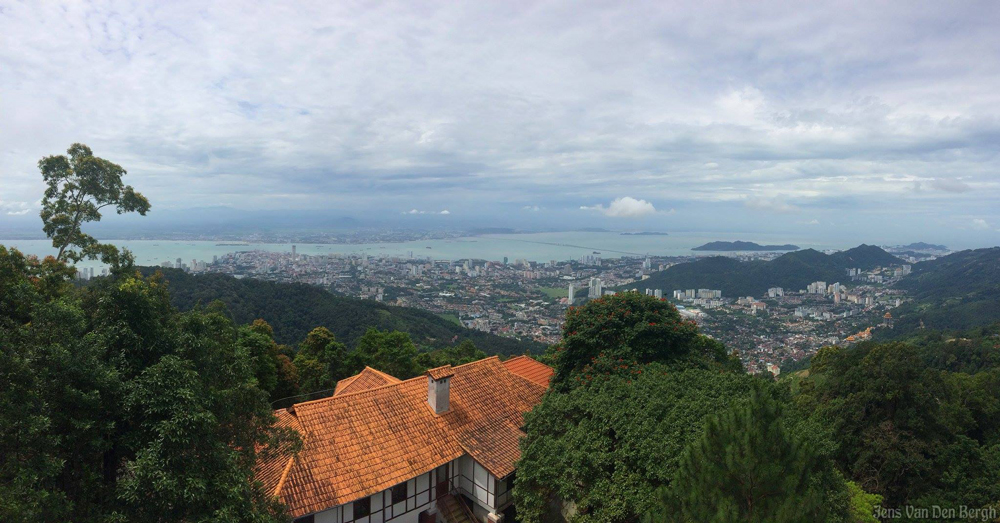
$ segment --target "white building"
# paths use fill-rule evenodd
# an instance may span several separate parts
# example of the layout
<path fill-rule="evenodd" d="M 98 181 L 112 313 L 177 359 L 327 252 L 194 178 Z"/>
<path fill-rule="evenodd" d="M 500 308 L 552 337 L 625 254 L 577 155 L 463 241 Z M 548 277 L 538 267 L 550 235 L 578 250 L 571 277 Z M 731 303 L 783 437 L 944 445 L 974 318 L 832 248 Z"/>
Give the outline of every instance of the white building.
<path fill-rule="evenodd" d="M 600 278 L 591 278 L 590 281 L 588 294 L 588 298 L 598 298 L 603 295 L 602 282 Z"/>

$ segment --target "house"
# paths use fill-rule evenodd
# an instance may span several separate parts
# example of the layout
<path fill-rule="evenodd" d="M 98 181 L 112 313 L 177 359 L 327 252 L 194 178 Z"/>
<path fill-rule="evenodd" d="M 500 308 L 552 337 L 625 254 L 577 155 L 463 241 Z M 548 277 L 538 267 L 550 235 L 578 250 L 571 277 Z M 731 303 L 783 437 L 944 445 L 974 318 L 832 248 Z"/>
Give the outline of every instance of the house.
<path fill-rule="evenodd" d="M 459 366 L 434 368 L 422 376 L 404 381 L 370 368 L 339 382 L 332 397 L 297 404 L 275 412 L 279 425 L 298 430 L 304 443 L 296 457 L 264 460 L 255 473 L 268 493 L 284 502 L 297 523 L 359 523 L 500 522 L 511 505 L 514 466 L 520 455 L 518 443 L 523 434 L 523 415 L 540 402 L 554 370 L 525 355 L 504 361 L 492 357 Z"/>

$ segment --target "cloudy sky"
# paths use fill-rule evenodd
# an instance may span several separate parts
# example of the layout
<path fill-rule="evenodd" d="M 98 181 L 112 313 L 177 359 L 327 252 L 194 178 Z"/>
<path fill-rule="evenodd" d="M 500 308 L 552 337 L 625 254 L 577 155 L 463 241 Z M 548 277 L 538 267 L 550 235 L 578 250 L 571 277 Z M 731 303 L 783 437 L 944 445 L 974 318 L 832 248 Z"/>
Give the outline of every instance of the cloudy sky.
<path fill-rule="evenodd" d="M 594 225 L 626 229 L 755 231 L 890 241 L 948 240 L 985 245 L 1000 244 L 1000 3 L 996 2 L 625 2 L 72 2 L 0 0 L 0 226 L 36 214 L 42 186 L 35 162 L 78 141 L 129 170 L 128 180 L 165 215 L 203 206 L 256 210 L 313 210 L 406 223 L 488 223 L 528 226 Z"/>

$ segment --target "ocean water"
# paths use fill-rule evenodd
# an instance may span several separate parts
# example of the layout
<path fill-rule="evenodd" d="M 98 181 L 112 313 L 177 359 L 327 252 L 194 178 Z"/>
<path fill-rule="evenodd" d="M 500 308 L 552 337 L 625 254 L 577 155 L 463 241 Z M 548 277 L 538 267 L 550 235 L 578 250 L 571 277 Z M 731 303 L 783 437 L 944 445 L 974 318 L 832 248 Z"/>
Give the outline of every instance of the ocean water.
<path fill-rule="evenodd" d="M 552 260 L 563 261 L 590 255 L 612 258 L 623 256 L 675 256 L 708 255 L 713 253 L 693 252 L 691 248 L 716 240 L 734 241 L 739 240 L 771 244 L 793 243 L 803 248 L 827 249 L 845 247 L 812 243 L 802 238 L 780 237 L 769 235 L 738 233 L 671 233 L 667 236 L 622 235 L 616 232 L 553 232 L 549 233 L 487 235 L 449 239 L 390 243 L 352 244 L 295 244 L 298 254 L 364 254 L 375 257 L 409 257 L 438 260 L 477 259 L 500 261 L 506 256 L 511 262 L 518 259 L 543 262 Z M 240 251 L 260 250 L 290 253 L 293 244 L 259 243 L 235 245 L 231 242 L 210 241 L 126 240 L 102 240 L 133 251 L 138 265 L 157 265 L 165 261 L 175 262 L 177 258 L 188 264 L 193 260 L 211 261 L 213 257 Z M 56 253 L 49 240 L 0 240 L 0 244 L 42 257 Z M 78 266 L 101 268 L 100 263 L 85 260 Z"/>

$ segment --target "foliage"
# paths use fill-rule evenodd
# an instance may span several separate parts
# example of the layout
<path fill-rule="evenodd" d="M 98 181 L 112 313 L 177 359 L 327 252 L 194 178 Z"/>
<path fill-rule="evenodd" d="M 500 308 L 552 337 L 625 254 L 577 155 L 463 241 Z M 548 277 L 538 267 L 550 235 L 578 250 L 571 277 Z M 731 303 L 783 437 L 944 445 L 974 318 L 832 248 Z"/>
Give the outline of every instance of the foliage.
<path fill-rule="evenodd" d="M 908 336 L 923 325 L 926 329 L 941 330 L 968 330 L 1000 321 L 1000 260 L 1000 246 L 987 249 L 967 250 L 932 260 L 918 263 L 913 266 L 913 273 L 900 281 L 896 287 L 906 290 L 913 300 L 893 311 L 896 321 L 894 332 L 887 333 Z"/>
<path fill-rule="evenodd" d="M 464 364 L 479 360 L 488 356 L 485 353 L 477 348 L 475 344 L 470 340 L 464 340 L 457 345 L 429 351 L 421 352 L 416 358 L 416 365 L 422 369 L 429 369 L 449 365 L 455 366 Z"/>
<path fill-rule="evenodd" d="M 162 280 L 132 276 L 111 277 L 82 290 L 65 284 L 69 269 L 52 259 L 41 262 L 0 247 L 0 391 L 5 407 L 0 410 L 0 495 L 0 521 L 68 520 L 73 521 L 283 521 L 282 510 L 250 480 L 257 452 L 279 447 L 294 450 L 294 435 L 271 427 L 273 419 L 267 393 L 259 384 L 270 380 L 258 360 L 262 354 L 228 318 L 212 308 L 181 313 L 172 308 Z"/>
<path fill-rule="evenodd" d="M 150 210 L 150 204 L 146 198 L 131 187 L 123 184 L 122 177 L 127 173 L 122 167 L 104 159 L 94 156 L 90 148 L 76 142 L 67 151 L 68 156 L 60 155 L 42 158 L 38 165 L 47 187 L 42 200 L 41 217 L 44 223 L 44 231 L 58 250 L 57 260 L 78 262 L 85 257 L 97 258 L 116 267 L 132 263 L 123 263 L 122 256 L 113 246 L 99 244 L 95 238 L 82 232 L 82 225 L 87 222 L 98 221 L 102 218 L 101 209 L 113 205 L 118 214 L 134 212 L 144 215 Z M 131 262 L 131 257 L 125 252 L 126 261 Z"/>
<path fill-rule="evenodd" d="M 828 461 L 809 439 L 786 429 L 780 406 L 762 382 L 752 388 L 749 402 L 730 405 L 728 409 L 708 417 L 703 434 L 688 444 L 681 457 L 667 497 L 653 512 L 650 522 L 701 522 L 734 523 L 740 522 L 781 523 L 842 520 L 847 514 L 846 486 Z"/>
<path fill-rule="evenodd" d="M 852 523 L 878 523 L 878 519 L 875 516 L 876 507 L 881 506 L 882 501 L 882 497 L 876 494 L 866 493 L 858 484 L 848 480 L 847 485 L 850 500 L 848 521 Z"/>
<path fill-rule="evenodd" d="M 354 356 L 361 366 L 369 366 L 391 375 L 399 379 L 408 379 L 425 370 L 418 367 L 416 359 L 419 352 L 407 333 L 396 331 L 381 331 L 371 327 L 358 341 Z"/>
<path fill-rule="evenodd" d="M 699 335 L 695 322 L 682 320 L 676 308 L 666 301 L 631 292 L 626 292 L 591 300 L 583 307 L 569 308 L 563 328 L 563 341 L 552 349 L 555 370 L 554 387 L 561 388 L 567 386 L 571 376 L 599 355 L 603 355 L 612 360 L 620 358 L 630 362 L 646 363 L 655 361 L 668 362 L 692 358 L 723 362 L 727 359 L 722 345 Z"/>
<path fill-rule="evenodd" d="M 549 521 L 550 498 L 574 505 L 577 515 L 571 520 L 578 523 L 609 523 L 633 521 L 653 506 L 657 488 L 670 482 L 676 470 L 681 452 L 687 443 L 698 436 L 704 416 L 718 411 L 749 392 L 752 379 L 748 375 L 700 369 L 675 370 L 664 364 L 631 365 L 603 359 L 594 366 L 595 373 L 583 373 L 585 383 L 566 392 L 550 392 L 525 418 L 526 437 L 521 444 L 522 454 L 515 483 L 514 496 L 520 518 L 526 523 Z"/>
<path fill-rule="evenodd" d="M 382 330 L 395 330 L 408 333 L 417 345 L 446 348 L 468 338 L 488 354 L 513 355 L 530 351 L 539 352 L 543 348 L 540 344 L 502 337 L 461 327 L 430 312 L 411 308 L 395 307 L 369 300 L 336 296 L 319 287 L 303 284 L 278 283 L 251 279 L 238 279 L 220 274 L 191 275 L 175 269 L 144 268 L 143 273 L 149 275 L 161 270 L 170 287 L 172 304 L 182 310 L 189 310 L 198 305 L 218 300 L 225 303 L 228 313 L 236 323 L 245 324 L 263 318 L 273 327 L 274 339 L 281 344 L 297 344 L 316 326 L 325 326 L 339 340 L 352 348 L 370 326 Z"/>
<path fill-rule="evenodd" d="M 929 362 L 935 360 L 918 348 L 907 343 L 862 343 L 850 349 L 830 347 L 821 349 L 812 359 L 808 376 L 799 378 L 795 401 L 803 415 L 812 417 L 817 424 L 828 426 L 837 444 L 835 455 L 838 464 L 845 474 L 866 490 L 884 496 L 886 506 L 894 507 L 906 504 L 983 507 L 1000 499 L 1000 463 L 997 459 L 1000 441 L 1000 401 L 995 392 L 1000 384 L 1000 369 L 994 367 L 972 374 L 935 369 Z"/>

